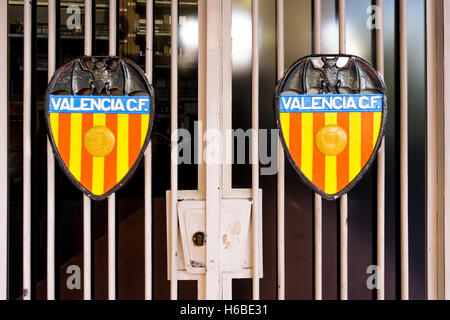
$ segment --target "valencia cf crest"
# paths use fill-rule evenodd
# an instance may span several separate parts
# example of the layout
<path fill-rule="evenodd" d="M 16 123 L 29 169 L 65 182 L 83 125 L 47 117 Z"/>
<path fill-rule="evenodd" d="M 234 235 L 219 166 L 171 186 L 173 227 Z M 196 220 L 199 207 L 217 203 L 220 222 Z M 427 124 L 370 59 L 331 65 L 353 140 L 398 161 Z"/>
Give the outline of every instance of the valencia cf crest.
<path fill-rule="evenodd" d="M 386 90 L 382 78 L 370 64 L 359 57 L 348 55 L 314 55 L 300 59 L 291 66 L 277 85 L 275 99 L 275 114 L 283 146 L 292 165 L 307 184 L 326 199 L 333 200 L 347 193 L 361 178 L 373 162 L 382 141 L 387 112 Z"/>
<path fill-rule="evenodd" d="M 124 185 L 134 172 L 143 156 L 149 142 L 154 118 L 154 95 L 153 90 L 144 74 L 138 66 L 125 58 L 113 57 L 83 57 L 74 60 L 57 70 L 47 89 L 45 105 L 49 136 L 56 158 L 71 181 L 82 191 L 94 200 L 103 200 Z"/>

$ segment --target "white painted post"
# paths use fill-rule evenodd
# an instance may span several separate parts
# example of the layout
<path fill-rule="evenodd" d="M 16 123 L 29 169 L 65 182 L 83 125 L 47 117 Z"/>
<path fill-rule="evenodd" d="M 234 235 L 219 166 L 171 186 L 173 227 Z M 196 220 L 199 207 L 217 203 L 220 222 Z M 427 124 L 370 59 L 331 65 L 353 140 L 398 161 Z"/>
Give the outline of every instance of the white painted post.
<path fill-rule="evenodd" d="M 144 216 L 145 241 L 144 245 L 145 249 L 145 300 L 152 300 L 152 184 L 151 186 L 152 179 L 152 143 L 150 142 L 145 153 L 145 157 L 144 161 L 145 167 L 145 197 L 145 218 Z M 146 7 L 146 75 L 151 85 L 152 84 L 153 70 L 153 0 L 147 0 Z M 152 108 L 156 108 L 156 106 L 151 106 Z"/>
<path fill-rule="evenodd" d="M 252 202 L 252 237 L 253 235 L 252 246 L 253 290 L 253 300 L 259 300 L 260 292 L 259 265 L 259 227 L 260 223 L 259 202 L 259 152 L 258 143 L 259 121 L 259 38 L 258 34 L 259 8 L 259 0 L 252 0 L 252 145 Z"/>
<path fill-rule="evenodd" d="M 31 300 L 31 97 L 32 51 L 32 5 L 31 1 L 24 1 L 24 65 L 23 110 L 23 300 Z"/>
<path fill-rule="evenodd" d="M 178 166 L 176 161 L 171 160 L 171 188 L 170 227 L 170 293 L 171 299 L 176 301 L 178 294 L 177 264 L 178 250 L 178 216 L 177 212 L 178 200 Z M 177 140 L 172 134 L 178 130 L 178 1 L 172 1 L 171 4 L 171 133 L 172 131 L 171 148 L 172 151 L 177 149 Z"/>
<path fill-rule="evenodd" d="M 49 139 L 47 136 L 47 300 L 55 300 L 55 160 L 51 144 Z M 55 71 L 56 61 L 56 4 L 55 0 L 49 0 L 48 3 L 48 81 L 50 82 Z"/>
<path fill-rule="evenodd" d="M 114 192 L 108 199 L 108 300 L 116 300 L 116 212 L 115 208 L 116 204 L 116 196 Z M 109 0 L 109 56 L 116 56 L 116 41 L 117 31 L 116 27 L 117 9 L 117 4 L 116 0 Z"/>
<path fill-rule="evenodd" d="M 377 174 L 377 254 L 378 276 L 377 300 L 385 300 L 385 139 L 384 137 L 378 153 Z M 379 9 L 379 19 L 378 23 L 382 26 L 376 30 L 376 56 L 377 70 L 384 79 L 384 41 L 383 0 L 377 0 L 376 3 Z"/>
<path fill-rule="evenodd" d="M 346 194 L 341 197 L 340 202 L 340 272 L 340 300 L 348 300 L 348 195 Z M 346 0 L 339 0 L 339 51 L 342 55 L 346 53 Z"/>
<path fill-rule="evenodd" d="M 450 126 L 446 125 L 450 122 L 450 25 L 447 20 L 450 15 L 450 4 L 445 0 L 427 0 L 427 116 L 427 195 L 427 299 L 450 299 L 450 147 Z"/>
<path fill-rule="evenodd" d="M 221 260 L 221 243 L 220 239 L 221 229 L 221 196 L 222 192 L 221 177 L 221 168 L 220 163 L 206 159 L 206 168 L 206 245 L 206 299 L 211 300 L 222 299 L 222 283 Z M 208 133 L 221 128 L 222 92 L 222 49 L 221 45 L 222 21 L 222 8 L 223 0 L 218 1 L 208 1 L 206 10 L 207 14 L 207 32 L 206 36 L 207 56 L 206 69 L 207 67 L 206 81 L 207 85 L 206 92 L 207 110 L 206 119 L 207 139 L 208 143 L 206 148 L 214 148 L 212 138 Z M 231 14 L 228 10 L 226 14 Z"/>
<path fill-rule="evenodd" d="M 1 129 L 0 140 L 0 225 L 0 300 L 6 300 L 8 296 L 8 233 L 8 163 L 7 159 L 8 155 L 8 77 L 9 70 L 8 63 L 8 34 L 9 30 L 8 11 L 8 1 L 2 1 L 0 5 L 0 43 L 4 44 L 0 48 L 0 70 L 4 70 L 0 75 L 0 86 L 1 90 L 0 99 L 0 125 Z"/>
<path fill-rule="evenodd" d="M 84 300 L 91 300 L 91 200 L 85 195 L 83 195 L 83 279 L 84 284 L 83 288 Z M 92 0 L 85 0 L 85 26 L 84 43 L 85 47 L 84 50 L 85 55 L 92 55 Z"/>
<path fill-rule="evenodd" d="M 401 239 L 400 243 L 401 265 L 401 296 L 402 300 L 409 300 L 409 254 L 408 217 L 408 58 L 407 49 L 408 45 L 407 30 L 407 0 L 401 0 L 400 3 L 400 132 L 401 174 L 401 195 L 400 204 L 401 208 L 400 217 L 400 235 Z"/>
<path fill-rule="evenodd" d="M 278 293 L 277 298 L 280 300 L 285 300 L 285 159 L 284 150 L 280 139 L 278 139 L 278 164 L 277 187 L 277 248 L 278 276 L 277 280 L 278 284 Z M 284 60 L 284 0 L 277 0 L 277 77 L 279 80 L 283 76 L 285 63 Z"/>
<path fill-rule="evenodd" d="M 322 300 L 322 198 L 319 194 L 315 194 L 314 201 L 314 242 L 315 276 L 315 300 Z M 321 53 L 321 0 L 314 0 L 314 49 L 315 53 Z"/>

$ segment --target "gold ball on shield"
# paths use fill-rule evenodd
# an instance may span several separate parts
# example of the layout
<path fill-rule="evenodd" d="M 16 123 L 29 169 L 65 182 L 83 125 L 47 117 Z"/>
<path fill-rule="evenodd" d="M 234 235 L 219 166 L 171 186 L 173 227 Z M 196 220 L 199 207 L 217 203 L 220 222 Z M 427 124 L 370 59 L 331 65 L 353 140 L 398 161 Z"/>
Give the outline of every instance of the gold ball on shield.
<path fill-rule="evenodd" d="M 346 133 L 344 129 L 336 125 L 326 125 L 318 130 L 316 134 L 316 145 L 320 152 L 321 152 L 327 156 L 336 156 L 343 152 L 347 144 L 348 139 Z"/>
<path fill-rule="evenodd" d="M 88 153 L 95 157 L 104 157 L 108 155 L 113 150 L 115 143 L 115 137 L 112 131 L 108 127 L 104 126 L 93 126 L 85 133 L 83 142 L 84 146 Z"/>

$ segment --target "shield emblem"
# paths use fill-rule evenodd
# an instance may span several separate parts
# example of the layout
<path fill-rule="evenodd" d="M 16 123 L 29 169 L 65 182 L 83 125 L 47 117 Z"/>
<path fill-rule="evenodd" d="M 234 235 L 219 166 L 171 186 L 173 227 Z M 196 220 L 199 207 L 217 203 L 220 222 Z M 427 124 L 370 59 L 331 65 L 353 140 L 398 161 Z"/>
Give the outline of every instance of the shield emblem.
<path fill-rule="evenodd" d="M 124 58 L 114 57 L 89 57 L 85 56 L 72 61 L 57 70 L 47 89 L 45 106 L 49 137 L 55 155 L 63 170 L 74 184 L 90 198 L 96 200 L 103 200 L 123 186 L 133 174 L 142 158 L 149 142 L 154 118 L 154 93 L 144 73 L 136 64 Z"/>
<path fill-rule="evenodd" d="M 302 179 L 318 193 L 327 199 L 333 200 L 347 193 L 361 178 L 371 165 L 382 142 L 387 112 L 385 86 L 381 77 L 369 63 L 359 57 L 348 55 L 313 55 L 298 60 L 287 70 L 277 86 L 274 105 L 277 124 L 280 131 L 281 140 L 288 158 Z"/>

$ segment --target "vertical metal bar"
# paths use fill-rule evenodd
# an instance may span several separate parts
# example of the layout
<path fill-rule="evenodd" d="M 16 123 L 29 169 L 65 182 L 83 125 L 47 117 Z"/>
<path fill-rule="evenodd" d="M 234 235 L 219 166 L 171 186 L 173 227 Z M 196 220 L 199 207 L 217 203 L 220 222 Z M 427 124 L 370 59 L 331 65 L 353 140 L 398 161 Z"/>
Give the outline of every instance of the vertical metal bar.
<path fill-rule="evenodd" d="M 115 207 L 116 199 L 116 195 L 114 192 L 108 199 L 108 261 L 108 300 L 116 300 L 116 212 Z"/>
<path fill-rule="evenodd" d="M 441 64 L 439 72 L 439 79 L 441 84 L 439 95 L 442 100 L 439 106 L 443 121 L 438 126 L 443 130 L 441 131 L 442 141 L 443 156 L 441 167 L 445 173 L 438 183 L 443 193 L 440 193 L 442 208 L 439 217 L 439 222 L 442 222 L 442 226 L 440 226 L 439 235 L 440 258 L 439 283 L 440 284 L 439 293 L 440 298 L 450 300 L 450 183 L 450 147 L 450 126 L 446 125 L 450 122 L 450 41 L 448 41 L 450 34 L 450 23 L 447 21 L 450 16 L 450 2 L 443 0 L 438 2 L 440 16 L 438 19 L 439 26 L 442 26 L 442 32 L 436 32 L 443 41 L 439 42 L 441 52 L 438 60 Z"/>
<path fill-rule="evenodd" d="M 152 300 L 152 145 L 150 142 L 146 150 L 144 159 L 145 167 L 145 212 L 145 220 L 144 222 L 145 236 L 145 300 Z M 153 81 L 153 0 L 147 0 L 146 7 L 146 75 L 151 85 Z M 156 106 L 152 106 L 152 108 L 156 108 Z"/>
<path fill-rule="evenodd" d="M 222 67 L 221 69 L 222 73 L 222 100 L 221 105 L 223 111 L 221 115 L 222 125 L 221 130 L 226 134 L 224 156 L 224 160 L 222 166 L 222 181 L 220 182 L 223 188 L 223 192 L 222 195 L 225 196 L 232 193 L 232 151 L 231 143 L 232 117 L 232 75 L 233 71 L 232 62 L 232 38 L 231 34 L 232 24 L 232 1 L 228 0 L 222 1 L 223 7 L 222 33 L 219 36 L 222 40 L 220 44 L 222 57 L 221 61 Z"/>
<path fill-rule="evenodd" d="M 85 195 L 83 195 L 83 255 L 84 287 L 83 286 L 84 298 L 86 300 L 91 300 L 91 202 L 89 198 Z M 84 50 L 85 55 L 92 55 L 92 0 L 85 0 L 85 19 Z"/>
<path fill-rule="evenodd" d="M 172 131 L 171 148 L 172 152 L 177 149 L 177 137 L 176 133 L 178 128 L 178 1 L 172 1 L 171 4 L 171 133 Z M 178 284 L 177 277 L 177 261 L 178 239 L 178 217 L 177 213 L 178 193 L 178 169 L 176 160 L 172 158 L 171 165 L 171 208 L 170 231 L 170 278 L 171 282 L 170 289 L 171 294 L 170 295 L 172 300 L 177 300 L 177 295 Z"/>
<path fill-rule="evenodd" d="M 219 36 L 222 41 L 220 44 L 222 49 L 221 52 L 222 57 L 221 61 L 222 67 L 222 104 L 222 125 L 221 129 L 226 135 L 224 153 L 224 160 L 222 166 L 222 179 L 221 183 L 223 188 L 223 195 L 225 196 L 232 192 L 232 160 L 231 143 L 232 115 L 232 66 L 232 40 L 230 31 L 232 22 L 232 1 L 226 0 L 222 1 L 223 6 L 222 10 L 224 13 L 222 22 L 222 32 Z"/>
<path fill-rule="evenodd" d="M 228 15 L 227 20 L 231 21 L 231 0 L 222 0 L 220 1 L 205 1 L 206 7 L 206 24 L 207 28 L 206 37 L 207 54 L 206 65 L 206 81 L 207 85 L 206 102 L 207 107 L 206 120 L 206 138 L 209 144 L 213 146 L 214 142 L 210 137 L 215 130 L 220 130 L 221 126 L 223 106 L 223 73 L 222 36 L 225 31 L 230 32 L 231 24 L 228 26 L 224 21 L 224 15 Z M 220 250 L 221 244 L 221 201 L 223 184 L 221 186 L 221 165 L 217 161 L 206 159 L 206 234 L 207 238 L 206 253 L 206 272 L 205 276 L 206 288 L 206 299 L 211 300 L 215 300 L 222 299 L 222 285 L 221 254 Z"/>
<path fill-rule="evenodd" d="M 205 278 L 206 277 L 202 276 L 197 280 L 197 299 L 200 300 L 205 300 L 206 298 L 206 287 Z M 199 0 L 199 4 L 201 1 L 205 1 L 203 0 Z"/>
<path fill-rule="evenodd" d="M 277 197 L 277 232 L 278 244 L 277 249 L 278 257 L 277 255 L 278 265 L 278 300 L 285 300 L 285 160 L 284 151 L 280 140 L 278 140 L 278 165 L 279 163 L 277 181 L 278 190 Z M 279 80 L 283 76 L 285 63 L 284 60 L 284 0 L 277 0 L 277 77 Z"/>
<path fill-rule="evenodd" d="M 116 204 L 116 197 L 114 192 L 108 199 L 108 296 L 109 300 L 116 300 L 116 212 L 115 208 Z M 116 56 L 116 39 L 117 33 L 116 29 L 117 11 L 117 4 L 116 0 L 109 0 L 109 56 Z"/>
<path fill-rule="evenodd" d="M 84 300 L 91 300 L 91 200 L 87 196 L 83 195 L 83 274 L 83 280 L 84 284 L 83 289 L 83 296 Z"/>
<path fill-rule="evenodd" d="M 348 218 L 348 198 L 347 193 L 340 198 L 340 300 L 348 300 L 348 226 L 347 222 Z M 339 51 L 342 55 L 346 53 L 346 0 L 339 0 Z"/>
<path fill-rule="evenodd" d="M 204 195 L 206 188 L 206 168 L 203 159 L 203 152 L 205 145 L 203 138 L 205 122 L 206 122 L 206 29 L 206 0 L 199 0 L 198 3 L 198 120 L 199 124 L 197 133 L 198 137 L 197 144 L 198 142 L 198 152 L 197 156 L 198 162 L 198 190 Z"/>
<path fill-rule="evenodd" d="M 346 53 L 346 1 L 344 0 L 339 0 L 339 51 L 342 55 Z"/>
<path fill-rule="evenodd" d="M 400 216 L 401 258 L 401 297 L 404 301 L 409 299 L 409 278 L 408 229 L 408 69 L 407 71 L 408 63 L 407 46 L 408 42 L 407 33 L 407 0 L 401 0 L 400 3 L 400 131 L 401 129 L 400 137 L 401 141 L 400 145 L 401 153 L 401 209 Z"/>
<path fill-rule="evenodd" d="M 315 259 L 315 300 L 322 300 L 322 198 L 319 194 L 315 194 L 314 199 L 315 204 L 314 221 L 314 237 Z M 314 49 L 315 53 L 321 53 L 321 0 L 314 0 Z"/>
<path fill-rule="evenodd" d="M 223 295 L 222 300 L 223 300 L 227 301 L 232 300 L 232 279 L 231 275 L 225 273 L 223 276 Z"/>
<path fill-rule="evenodd" d="M 377 250 L 378 282 L 377 297 L 378 300 L 384 300 L 385 296 L 385 139 L 384 137 L 381 146 L 378 152 L 377 173 Z M 379 19 L 378 23 L 381 27 L 376 29 L 376 58 L 377 70 L 384 79 L 384 43 L 383 0 L 377 0 L 376 4 L 378 7 L 379 16 L 375 18 Z"/>
<path fill-rule="evenodd" d="M 85 31 L 84 40 L 84 50 L 85 55 L 91 55 L 92 53 L 92 30 L 93 32 L 92 23 L 92 0 L 85 0 L 85 28 L 84 33 Z"/>
<path fill-rule="evenodd" d="M 114 56 L 116 55 L 117 37 L 117 27 L 116 29 L 117 23 L 117 0 L 109 0 L 109 55 Z"/>
<path fill-rule="evenodd" d="M 314 43 L 314 52 L 316 53 L 320 53 L 321 49 L 321 0 L 314 0 L 314 35 L 313 39 Z"/>
<path fill-rule="evenodd" d="M 32 53 L 32 1 L 24 1 L 24 83 L 23 106 L 23 300 L 31 300 L 31 81 L 32 67 L 31 63 Z"/>
<path fill-rule="evenodd" d="M 314 240 L 315 246 L 315 300 L 322 300 L 322 199 L 319 194 L 315 194 L 315 220 L 314 218 L 315 234 Z"/>
<path fill-rule="evenodd" d="M 51 145 L 49 140 L 47 137 L 47 300 L 55 300 L 55 161 Z M 48 81 L 50 81 L 55 71 L 56 65 L 56 0 L 49 0 L 48 3 Z"/>
<path fill-rule="evenodd" d="M 259 0 L 252 0 L 252 197 L 253 201 L 252 206 L 252 231 L 253 241 L 252 249 L 253 261 L 252 265 L 253 269 L 253 300 L 259 300 L 260 291 L 259 270 L 259 214 L 258 209 L 259 199 L 258 195 L 259 191 L 259 167 L 258 144 L 259 116 L 259 39 L 258 35 L 259 7 Z"/>
<path fill-rule="evenodd" d="M 450 130 L 448 124 L 450 120 L 449 114 L 450 98 L 450 41 L 445 40 L 450 36 L 450 25 L 447 20 L 450 15 L 450 6 L 447 0 L 427 0 L 427 15 L 427 115 L 427 295 L 428 299 L 450 299 L 450 221 L 449 217 L 450 207 L 450 189 L 448 183 L 450 179 L 450 163 L 449 144 Z"/>
<path fill-rule="evenodd" d="M 437 66 L 437 34 L 436 0 L 426 0 L 426 31 L 427 53 L 427 262 L 426 266 L 427 282 L 427 300 L 438 300 L 438 212 L 439 208 L 438 203 L 438 140 L 438 117 Z"/>
<path fill-rule="evenodd" d="M 2 88 L 2 93 L 0 96 L 0 121 L 1 125 L 0 144 L 0 201 L 1 205 L 0 214 L 0 233 L 1 237 L 0 242 L 0 300 L 6 300 L 8 296 L 8 210 L 8 131 L 8 68 L 8 48 L 9 44 L 8 33 L 9 28 L 8 13 L 8 1 L 3 1 L 0 5 L 0 21 L 2 21 L 0 28 L 0 43 L 4 44 L 0 48 L 0 70 L 3 70 L 0 76 L 0 88 Z"/>
<path fill-rule="evenodd" d="M 348 198 L 347 194 L 341 197 L 340 202 L 340 300 L 348 300 Z"/>

